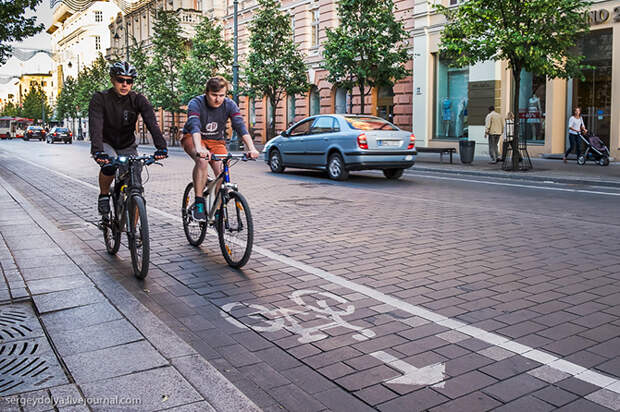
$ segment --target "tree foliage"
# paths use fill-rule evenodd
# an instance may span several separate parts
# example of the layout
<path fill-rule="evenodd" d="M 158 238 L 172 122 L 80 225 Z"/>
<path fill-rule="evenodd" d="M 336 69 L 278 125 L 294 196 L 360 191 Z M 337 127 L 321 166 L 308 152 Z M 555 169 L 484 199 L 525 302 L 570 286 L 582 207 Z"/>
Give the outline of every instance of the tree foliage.
<path fill-rule="evenodd" d="M 224 41 L 221 26 L 217 25 L 212 19 L 205 17 L 197 27 L 195 37 L 192 39 L 192 43 L 188 58 L 181 67 L 180 74 L 180 84 L 179 88 L 181 93 L 182 102 L 187 102 L 195 96 L 204 93 L 204 91 L 207 80 L 215 75 L 222 75 L 230 80 L 229 69 L 231 66 L 233 56 L 230 46 Z"/>
<path fill-rule="evenodd" d="M 331 83 L 349 90 L 357 85 L 361 96 L 361 112 L 364 113 L 364 97 L 367 93 L 366 86 L 374 87 L 392 85 L 396 81 L 407 76 L 405 64 L 409 59 L 405 45 L 407 38 L 402 22 L 396 21 L 394 4 L 392 0 L 339 0 L 338 7 L 339 26 L 334 29 L 326 29 L 327 41 L 324 45 L 324 68 L 329 71 L 328 79 Z"/>
<path fill-rule="evenodd" d="M 21 115 L 24 117 L 33 119 L 36 121 L 40 121 L 51 117 L 51 109 L 47 101 L 47 97 L 39 85 L 30 88 L 23 101 Z"/>
<path fill-rule="evenodd" d="M 143 41 L 138 42 L 135 37 L 132 40 L 132 44 L 129 48 L 129 53 L 131 57 L 130 63 L 135 66 L 138 73 L 138 77 L 134 83 L 132 90 L 145 95 L 150 101 L 150 96 L 148 91 L 148 87 L 146 78 L 147 68 L 150 62 L 149 58 L 145 50 Z"/>
<path fill-rule="evenodd" d="M 76 106 L 77 97 L 77 82 L 70 76 L 66 78 L 56 102 L 56 115 L 57 119 L 76 118 L 78 117 Z"/>
<path fill-rule="evenodd" d="M 42 0 L 12 0 L 10 1 L 0 1 L 0 65 L 5 63 L 11 55 L 12 51 L 12 47 L 7 43 L 15 41 L 20 41 L 26 38 L 33 36 L 45 28 L 43 24 L 36 25 L 36 16 L 27 18 L 23 15 L 27 9 L 35 10 L 36 7 Z"/>
<path fill-rule="evenodd" d="M 153 50 L 152 59 L 146 70 L 147 87 L 152 104 L 172 113 L 173 127 L 176 127 L 174 114 L 180 112 L 181 101 L 179 73 L 182 65 L 186 58 L 185 40 L 181 35 L 182 31 L 179 18 L 175 11 L 157 10 L 153 27 Z M 174 145 L 175 134 L 171 138 L 171 145 Z"/>
<path fill-rule="evenodd" d="M 105 59 L 101 52 L 92 64 L 83 68 L 78 74 L 75 98 L 75 103 L 77 107 L 77 113 L 78 117 L 82 117 L 86 115 L 90 101 L 94 93 L 111 87 L 109 72 L 109 64 Z"/>
<path fill-rule="evenodd" d="M 579 0 L 469 0 L 452 9 L 439 5 L 435 6 L 437 10 L 446 16 L 448 22 L 444 28 L 440 48 L 441 53 L 452 60 L 455 66 L 465 66 L 488 60 L 503 60 L 507 61 L 515 83 L 513 107 L 518 109 L 520 76 L 522 70 L 553 78 L 581 77 L 582 63 L 583 57 L 570 53 L 580 33 L 586 32 L 589 28 L 585 14 L 591 2 Z M 518 140 L 513 138 L 513 169 L 518 169 Z M 515 120 L 514 135 L 519 136 L 519 122 Z"/>
<path fill-rule="evenodd" d="M 244 74 L 246 86 L 245 92 L 250 95 L 267 96 L 273 109 L 269 137 L 275 136 L 275 110 L 285 94 L 292 95 L 308 92 L 309 86 L 307 79 L 307 69 L 301 54 L 293 40 L 289 16 L 280 11 L 279 4 L 276 0 L 258 0 L 259 8 L 250 26 L 250 49 Z"/>
<path fill-rule="evenodd" d="M 10 101 L 3 107 L 2 112 L 0 112 L 0 116 L 6 116 L 17 117 L 21 116 L 21 107 L 17 105 Z"/>

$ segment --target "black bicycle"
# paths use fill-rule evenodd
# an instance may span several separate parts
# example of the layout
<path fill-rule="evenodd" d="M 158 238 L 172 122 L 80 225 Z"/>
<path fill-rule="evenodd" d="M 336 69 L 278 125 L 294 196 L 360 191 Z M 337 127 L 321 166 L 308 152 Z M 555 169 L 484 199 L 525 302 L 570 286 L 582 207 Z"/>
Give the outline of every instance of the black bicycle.
<path fill-rule="evenodd" d="M 208 181 L 203 194 L 205 201 L 207 222 L 198 222 L 193 219 L 192 211 L 194 207 L 195 199 L 194 186 L 191 181 L 185 188 L 182 203 L 182 216 L 184 232 L 190 244 L 198 247 L 204 240 L 208 226 L 216 227 L 221 251 L 227 263 L 232 267 L 239 268 L 246 264 L 251 254 L 253 242 L 253 223 L 250 209 L 247 201 L 243 195 L 239 193 L 237 185 L 230 181 L 230 167 L 240 160 L 244 161 L 253 160 L 244 155 L 230 154 L 224 155 L 211 155 L 212 160 L 223 161 L 223 171 L 216 179 Z M 219 184 L 219 190 L 215 193 L 217 188 Z"/>
<path fill-rule="evenodd" d="M 112 255 L 119 252 L 121 233 L 126 231 L 134 273 L 137 278 L 144 279 L 147 275 L 149 267 L 150 249 L 148 221 L 146 210 L 146 202 L 143 195 L 143 186 L 141 180 L 142 165 L 158 164 L 153 155 L 148 156 L 120 156 L 112 160 L 111 164 L 116 168 L 114 184 L 112 191 L 112 207 L 109 214 L 102 216 L 99 227 L 103 232 L 107 252 Z"/>

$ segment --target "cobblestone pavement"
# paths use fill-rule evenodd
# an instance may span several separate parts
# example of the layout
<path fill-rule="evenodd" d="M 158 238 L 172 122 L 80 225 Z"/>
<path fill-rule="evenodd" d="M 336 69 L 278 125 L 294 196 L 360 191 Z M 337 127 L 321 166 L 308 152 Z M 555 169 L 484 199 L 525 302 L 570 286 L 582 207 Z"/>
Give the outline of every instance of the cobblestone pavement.
<path fill-rule="evenodd" d="M 116 280 L 264 410 L 308 410 L 463 411 L 532 409 L 538 410 L 591 411 L 620 409 L 620 225 L 617 191 L 577 186 L 508 185 L 411 176 L 393 183 L 373 173 L 354 174 L 348 182 L 330 182 L 317 172 L 269 173 L 262 162 L 233 166 L 232 175 L 252 207 L 256 232 L 253 257 L 241 271 L 226 266 L 212 235 L 198 249 L 188 245 L 179 222 L 181 195 L 190 175 L 191 163 L 181 154 L 173 154 L 163 168 L 150 167 L 150 181 L 146 184 L 152 244 L 151 271 L 144 283 L 132 278 L 128 251 L 123 246 L 117 257 L 108 256 L 95 226 L 96 168 L 85 146 L 46 145 L 33 142 L 4 142 L 0 149 L 0 177 L 14 187 L 60 229 L 79 237 L 74 249 L 95 262 L 86 269 Z"/>

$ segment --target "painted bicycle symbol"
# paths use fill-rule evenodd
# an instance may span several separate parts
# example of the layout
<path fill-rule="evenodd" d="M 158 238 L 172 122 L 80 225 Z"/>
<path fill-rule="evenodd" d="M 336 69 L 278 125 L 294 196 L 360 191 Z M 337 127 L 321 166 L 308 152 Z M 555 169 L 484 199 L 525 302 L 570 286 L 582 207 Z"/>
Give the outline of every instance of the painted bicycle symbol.
<path fill-rule="evenodd" d="M 240 302 L 229 303 L 223 306 L 221 313 L 224 318 L 232 324 L 241 328 L 250 328 L 258 332 L 275 332 L 285 330 L 301 336 L 297 339 L 301 343 L 309 343 L 319 341 L 329 336 L 324 331 L 334 328 L 342 327 L 358 332 L 352 335 L 355 340 L 362 341 L 375 336 L 374 331 L 347 322 L 342 318 L 354 313 L 355 307 L 345 299 L 330 292 L 320 292 L 313 290 L 300 290 L 292 293 L 290 299 L 300 308 L 281 308 L 271 309 L 259 304 L 247 304 Z M 341 305 L 344 309 L 334 309 L 327 302 L 332 300 L 333 306 Z M 317 325 L 317 319 L 329 320 L 325 323 L 321 322 Z M 312 326 L 302 326 L 301 321 Z M 238 320 L 243 318 L 243 322 Z"/>

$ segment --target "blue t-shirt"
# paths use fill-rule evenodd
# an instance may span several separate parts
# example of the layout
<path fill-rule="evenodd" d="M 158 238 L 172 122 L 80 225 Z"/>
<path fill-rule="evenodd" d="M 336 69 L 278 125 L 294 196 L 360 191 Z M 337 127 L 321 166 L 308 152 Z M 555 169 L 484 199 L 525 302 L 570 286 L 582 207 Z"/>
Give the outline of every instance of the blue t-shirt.
<path fill-rule="evenodd" d="M 219 140 L 225 140 L 226 120 L 231 119 L 232 127 L 240 137 L 248 133 L 248 132 L 238 107 L 234 101 L 225 97 L 223 104 L 216 108 L 208 106 L 205 94 L 193 98 L 188 105 L 188 119 L 185 124 L 183 129 L 183 133 L 201 133 L 202 139 Z"/>

